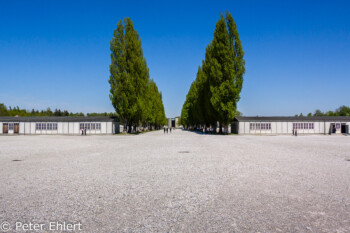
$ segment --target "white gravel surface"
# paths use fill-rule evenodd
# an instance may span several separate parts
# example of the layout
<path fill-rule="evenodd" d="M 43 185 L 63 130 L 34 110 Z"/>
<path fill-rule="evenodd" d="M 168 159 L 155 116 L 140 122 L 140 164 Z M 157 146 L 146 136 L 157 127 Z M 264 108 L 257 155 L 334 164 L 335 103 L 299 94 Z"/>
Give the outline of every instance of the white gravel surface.
<path fill-rule="evenodd" d="M 11 232 L 15 232 L 15 222 L 46 224 L 44 230 L 48 233 L 47 224 L 53 221 L 75 223 L 82 222 L 82 232 L 280 232 L 350 232 L 350 137 L 344 136 L 223 136 L 203 135 L 179 130 L 175 130 L 172 134 L 165 135 L 160 131 L 133 136 L 127 135 L 101 136 L 0 136 L 0 223 L 7 220 L 11 225 Z"/>

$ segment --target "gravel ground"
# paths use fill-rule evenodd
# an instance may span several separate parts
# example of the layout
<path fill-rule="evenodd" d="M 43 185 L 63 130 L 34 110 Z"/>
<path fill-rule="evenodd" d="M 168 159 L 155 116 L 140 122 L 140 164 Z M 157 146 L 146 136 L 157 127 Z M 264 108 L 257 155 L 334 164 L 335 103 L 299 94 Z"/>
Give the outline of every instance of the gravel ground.
<path fill-rule="evenodd" d="M 15 229 L 15 222 L 45 224 L 43 231 L 48 232 L 48 223 L 54 221 L 82 224 L 82 232 L 297 232 L 350 232 L 350 137 L 342 136 L 222 136 L 204 135 L 178 130 L 165 136 L 162 131 L 152 132 L 135 136 L 125 135 L 99 136 L 0 136 L 0 222 L 6 221 L 11 224 L 12 233 Z"/>

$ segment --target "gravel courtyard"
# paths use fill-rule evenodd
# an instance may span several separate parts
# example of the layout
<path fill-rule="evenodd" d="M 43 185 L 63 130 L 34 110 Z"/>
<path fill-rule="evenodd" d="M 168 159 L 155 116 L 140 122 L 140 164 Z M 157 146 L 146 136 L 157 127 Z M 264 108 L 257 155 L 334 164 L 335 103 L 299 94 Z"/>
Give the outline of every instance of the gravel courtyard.
<path fill-rule="evenodd" d="M 0 222 L 9 222 L 13 233 L 16 222 L 45 224 L 53 221 L 75 223 L 80 222 L 84 232 L 285 232 L 350 232 L 350 136 L 236 136 L 204 135 L 178 130 L 165 136 L 162 130 L 139 135 L 87 136 L 0 136 Z"/>

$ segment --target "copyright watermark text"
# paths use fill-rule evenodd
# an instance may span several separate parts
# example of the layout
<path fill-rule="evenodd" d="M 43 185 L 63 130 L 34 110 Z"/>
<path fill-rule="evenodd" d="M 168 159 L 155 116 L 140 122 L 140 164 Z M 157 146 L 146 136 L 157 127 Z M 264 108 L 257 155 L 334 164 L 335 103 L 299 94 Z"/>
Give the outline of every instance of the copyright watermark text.
<path fill-rule="evenodd" d="M 9 223 L 7 222 L 2 222 L 0 225 L 0 230 L 4 232 L 6 232 L 10 230 L 11 228 Z"/>
<path fill-rule="evenodd" d="M 13 225 L 8 222 L 5 221 L 0 223 L 0 232 L 7 232 L 11 229 L 11 232 L 16 231 L 29 231 L 33 232 L 38 231 L 56 231 L 73 232 L 82 231 L 82 223 L 78 222 L 74 223 L 68 222 L 64 222 L 54 221 L 46 223 L 25 222 L 21 222 L 17 221 Z"/>

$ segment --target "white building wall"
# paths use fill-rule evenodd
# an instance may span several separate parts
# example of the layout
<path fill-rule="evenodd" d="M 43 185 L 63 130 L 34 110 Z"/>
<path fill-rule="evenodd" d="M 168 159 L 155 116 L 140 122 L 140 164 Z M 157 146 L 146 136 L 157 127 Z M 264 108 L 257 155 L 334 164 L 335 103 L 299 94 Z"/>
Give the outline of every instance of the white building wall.
<path fill-rule="evenodd" d="M 244 122 L 244 128 L 245 134 L 248 134 L 250 129 L 249 126 L 249 122 Z"/>
<path fill-rule="evenodd" d="M 107 130 L 107 127 L 106 122 L 101 122 L 101 134 L 106 134 Z"/>
<path fill-rule="evenodd" d="M 19 122 L 19 134 L 23 135 L 38 134 L 51 135 L 64 134 L 62 135 L 68 134 L 81 135 L 80 127 L 80 123 L 92 123 L 101 125 L 101 129 L 97 130 L 97 126 L 94 130 L 87 130 L 87 134 L 111 134 L 120 133 L 119 128 L 119 122 Z M 57 130 L 50 130 L 46 129 L 36 130 L 36 123 L 57 123 Z M 3 134 L 3 123 L 5 122 L 0 122 L 0 134 Z M 8 134 L 14 134 L 14 129 L 8 129 Z M 18 122 L 6 122 L 4 123 L 13 124 Z"/>
<path fill-rule="evenodd" d="M 30 122 L 23 122 L 24 127 L 23 130 L 23 134 L 30 134 L 31 126 L 30 127 Z M 20 127 L 20 133 L 21 131 L 21 125 Z"/>
<path fill-rule="evenodd" d="M 278 134 L 282 134 L 282 123 L 280 122 L 274 122 L 276 126 L 276 133 Z"/>
<path fill-rule="evenodd" d="M 325 132 L 324 131 L 323 129 L 322 131 L 321 124 L 323 125 L 323 122 L 314 122 L 314 133 L 318 133 L 317 134 Z"/>
<path fill-rule="evenodd" d="M 24 124 L 26 123 L 22 122 L 19 122 L 19 134 L 24 134 Z"/>
<path fill-rule="evenodd" d="M 328 134 L 329 134 L 330 130 L 330 127 L 331 123 L 330 122 L 326 122 L 325 125 L 325 133 Z"/>
<path fill-rule="evenodd" d="M 287 134 L 288 132 L 288 122 L 281 122 L 282 126 L 282 134 Z"/>
<path fill-rule="evenodd" d="M 69 133 L 68 128 L 69 123 L 67 122 L 62 122 L 62 134 L 68 134 Z"/>
<path fill-rule="evenodd" d="M 293 134 L 293 123 L 307 124 L 314 123 L 314 128 L 309 130 L 309 126 L 306 130 L 304 124 L 302 128 L 297 129 L 298 134 L 329 134 L 330 130 L 332 130 L 332 125 L 340 124 L 340 128 L 336 129 L 336 134 L 341 134 L 341 124 L 345 124 L 350 126 L 350 122 L 339 121 L 335 122 L 314 121 L 314 122 L 310 121 L 282 122 L 257 122 L 253 121 L 249 122 L 245 122 L 241 121 L 243 122 L 238 122 L 239 127 L 238 132 L 240 134 Z M 256 124 L 257 123 L 271 123 L 271 130 L 267 130 L 259 129 L 250 130 L 250 123 Z"/>
<path fill-rule="evenodd" d="M 238 134 L 244 134 L 244 131 L 243 126 L 244 126 L 243 122 L 238 122 Z"/>
<path fill-rule="evenodd" d="M 33 122 L 27 122 L 29 123 L 30 131 L 29 129 L 30 134 L 35 134 L 35 123 Z"/>
<path fill-rule="evenodd" d="M 80 123 L 78 122 L 74 122 L 73 130 L 74 134 L 80 134 Z"/>
<path fill-rule="evenodd" d="M 68 128 L 67 134 L 74 134 L 74 123 L 76 122 L 64 122 L 64 124 L 66 124 Z"/>
<path fill-rule="evenodd" d="M 63 123 L 62 122 L 58 122 L 57 125 L 57 133 L 59 134 L 63 134 Z"/>
<path fill-rule="evenodd" d="M 107 134 L 112 134 L 113 132 L 113 122 L 107 122 Z"/>

